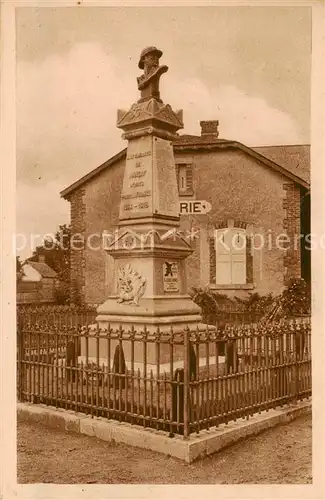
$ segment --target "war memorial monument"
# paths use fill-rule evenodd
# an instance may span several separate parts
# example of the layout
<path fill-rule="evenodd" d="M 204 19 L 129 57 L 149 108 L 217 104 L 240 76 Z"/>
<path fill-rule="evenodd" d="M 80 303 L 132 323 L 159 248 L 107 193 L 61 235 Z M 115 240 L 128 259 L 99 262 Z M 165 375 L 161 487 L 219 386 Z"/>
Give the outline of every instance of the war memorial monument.
<path fill-rule="evenodd" d="M 123 138 L 128 141 L 125 172 L 121 194 L 119 216 L 119 227 L 115 238 L 105 249 L 114 259 L 114 293 L 97 309 L 98 315 L 96 321 L 101 329 L 109 328 L 155 333 L 182 332 L 187 329 L 199 332 L 207 330 L 207 325 L 202 323 L 201 310 L 191 299 L 187 292 L 186 273 L 186 259 L 192 252 L 191 245 L 178 231 L 180 224 L 178 190 L 172 141 L 177 137 L 177 131 L 183 128 L 182 111 L 174 111 L 169 104 L 164 104 L 159 91 L 159 81 L 161 76 L 168 71 L 168 66 L 158 64 L 163 53 L 155 47 L 148 47 L 142 51 L 138 65 L 144 74 L 137 78 L 140 99 L 127 111 L 118 109 L 117 127 L 124 131 Z M 90 359 L 95 356 L 96 342 L 89 339 L 88 355 Z M 148 344 L 148 365 L 153 364 L 154 354 Z M 122 344 L 127 363 L 130 355 L 127 343 Z M 140 361 L 135 353 L 135 362 Z"/>

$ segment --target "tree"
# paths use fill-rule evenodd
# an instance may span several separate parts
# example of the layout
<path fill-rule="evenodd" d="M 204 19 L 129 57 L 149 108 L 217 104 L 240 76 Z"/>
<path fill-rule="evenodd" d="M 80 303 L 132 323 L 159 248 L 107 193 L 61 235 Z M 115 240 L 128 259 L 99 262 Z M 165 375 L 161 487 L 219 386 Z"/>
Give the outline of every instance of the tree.
<path fill-rule="evenodd" d="M 71 231 L 70 227 L 65 224 L 59 226 L 59 228 L 56 232 L 54 238 L 49 237 L 44 240 L 42 245 L 36 247 L 31 258 L 27 260 L 34 261 L 38 261 L 40 256 L 44 256 L 45 262 L 58 273 L 59 277 L 64 279 L 70 270 L 70 247 Z"/>
<path fill-rule="evenodd" d="M 28 260 L 34 262 L 39 260 L 42 255 L 47 265 L 57 272 L 60 284 L 56 291 L 56 297 L 59 304 L 64 304 L 69 302 L 70 274 L 70 253 L 71 227 L 65 224 L 64 225 L 60 225 L 53 238 L 44 239 L 43 245 L 37 246 L 34 251 L 32 257 Z"/>
<path fill-rule="evenodd" d="M 16 256 L 16 282 L 20 281 L 24 275 L 23 267 L 23 263 L 21 261 L 19 256 Z"/>

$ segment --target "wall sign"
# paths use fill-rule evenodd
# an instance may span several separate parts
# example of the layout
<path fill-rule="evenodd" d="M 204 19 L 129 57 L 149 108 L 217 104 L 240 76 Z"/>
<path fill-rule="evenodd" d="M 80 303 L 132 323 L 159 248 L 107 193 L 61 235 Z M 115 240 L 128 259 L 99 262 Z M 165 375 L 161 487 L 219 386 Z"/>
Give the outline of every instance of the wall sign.
<path fill-rule="evenodd" d="M 163 265 L 163 279 L 164 291 L 167 292 L 178 292 L 179 290 L 179 280 L 178 263 L 174 262 L 169 262 L 165 261 Z"/>
<path fill-rule="evenodd" d="M 211 211 L 212 207 L 212 206 L 209 202 L 202 200 L 187 200 L 183 201 L 180 201 L 179 206 L 179 212 L 181 215 L 204 214 L 205 214 Z"/>

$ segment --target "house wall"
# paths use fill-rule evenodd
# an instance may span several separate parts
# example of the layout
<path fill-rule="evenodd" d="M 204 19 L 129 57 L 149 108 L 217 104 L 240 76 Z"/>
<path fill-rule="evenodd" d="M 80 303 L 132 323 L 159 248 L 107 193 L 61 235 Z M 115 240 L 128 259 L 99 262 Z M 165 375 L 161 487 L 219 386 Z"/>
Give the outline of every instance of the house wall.
<path fill-rule="evenodd" d="M 301 225 L 301 231 L 304 236 L 305 237 L 311 233 L 311 209 L 310 192 L 307 193 L 306 190 L 301 190 L 301 199 L 300 203 L 301 211 L 300 217 Z M 311 254 L 310 245 L 308 244 L 308 240 L 304 240 L 301 249 L 301 277 L 306 281 L 310 283 L 311 279 Z"/>
<path fill-rule="evenodd" d="M 113 234 L 118 224 L 120 193 L 124 171 L 124 161 L 121 160 L 84 185 L 82 189 L 76 191 L 74 196 L 71 200 L 71 205 L 75 208 L 71 209 L 71 219 L 72 233 L 81 231 L 84 236 L 84 242 L 79 248 L 72 251 L 71 267 L 72 281 L 72 297 L 74 301 L 92 304 L 101 304 L 110 293 L 112 284 L 113 260 L 102 248 L 102 234 L 105 230 Z"/>
<path fill-rule="evenodd" d="M 194 198 L 209 201 L 213 208 L 207 215 L 182 216 L 182 225 L 188 229 L 192 226 L 200 229 L 200 239 L 196 241 L 194 253 L 189 260 L 188 286 L 210 286 L 210 267 L 212 263 L 209 241 L 216 226 L 226 226 L 229 219 L 233 220 L 236 227 L 244 226 L 254 239 L 255 247 L 262 247 L 263 239 L 265 243 L 262 248 L 253 249 L 253 291 L 262 294 L 272 293 L 277 294 L 282 291 L 288 277 L 300 276 L 300 248 L 286 250 L 276 249 L 276 236 L 287 234 L 293 242 L 294 235 L 300 233 L 300 190 L 284 176 L 272 170 L 245 153 L 238 150 L 221 150 L 193 155 L 193 172 Z M 222 292 L 239 295 L 250 288 L 242 286 L 235 290 L 221 289 Z"/>
<path fill-rule="evenodd" d="M 55 303 L 55 295 L 56 279 L 50 278 L 42 278 L 38 281 L 28 281 L 28 280 L 17 282 L 17 304 L 36 304 Z"/>
<path fill-rule="evenodd" d="M 192 158 L 194 194 L 191 198 L 209 201 L 212 206 L 211 212 L 205 215 L 181 216 L 181 227 L 187 236 L 192 228 L 194 236 L 192 243 L 194 252 L 187 260 L 187 275 L 188 287 L 211 285 L 210 278 L 212 265 L 210 239 L 216 226 L 224 224 L 231 219 L 247 228 L 255 238 L 256 245 L 262 246 L 258 234 L 263 235 L 268 244 L 261 249 L 254 250 L 252 262 L 253 268 L 253 286 L 229 290 L 220 290 L 231 295 L 242 295 L 252 291 L 264 294 L 271 292 L 276 294 L 281 292 L 286 282 L 286 276 L 300 276 L 300 250 L 291 249 L 286 252 L 275 248 L 275 236 L 286 233 L 291 237 L 300 230 L 300 190 L 284 176 L 268 168 L 250 156 L 238 150 L 221 149 L 209 153 L 201 152 L 178 154 L 176 160 Z M 74 301 L 96 304 L 102 303 L 111 293 L 113 278 L 113 259 L 105 253 L 101 245 L 101 236 L 104 229 L 113 234 L 117 226 L 121 190 L 124 171 L 124 160 L 120 160 L 75 191 L 70 198 L 72 233 L 81 231 L 87 239 L 91 238 L 91 246 L 87 243 L 79 250 L 72 251 L 71 264 L 72 284 L 71 291 Z M 271 234 L 273 243 L 269 244 Z"/>
<path fill-rule="evenodd" d="M 16 298 L 17 304 L 22 304 L 39 303 L 38 292 L 40 286 L 40 282 L 34 281 L 18 281 L 16 288 Z"/>

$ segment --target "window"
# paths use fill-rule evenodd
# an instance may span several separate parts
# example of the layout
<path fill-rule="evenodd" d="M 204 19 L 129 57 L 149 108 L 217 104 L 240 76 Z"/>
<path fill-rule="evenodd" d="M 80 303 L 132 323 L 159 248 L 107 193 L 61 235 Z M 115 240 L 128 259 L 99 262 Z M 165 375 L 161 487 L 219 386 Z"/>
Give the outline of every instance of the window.
<path fill-rule="evenodd" d="M 182 194 L 187 195 L 192 195 L 193 193 L 193 175 L 192 164 L 190 163 L 182 163 L 176 165 L 177 180 L 178 184 L 179 194 L 182 195 Z"/>
<path fill-rule="evenodd" d="M 178 180 L 179 188 L 179 192 L 185 192 L 187 191 L 187 187 L 186 176 L 187 166 L 185 165 L 180 165 L 179 168 L 179 182 Z"/>
<path fill-rule="evenodd" d="M 247 235 L 246 230 L 242 228 L 229 227 L 222 229 L 216 230 L 214 237 L 210 239 L 210 279 L 211 283 L 216 285 L 220 288 L 224 287 L 228 288 L 246 285 L 252 286 L 253 280 L 253 268 L 251 246 L 251 239 Z"/>

